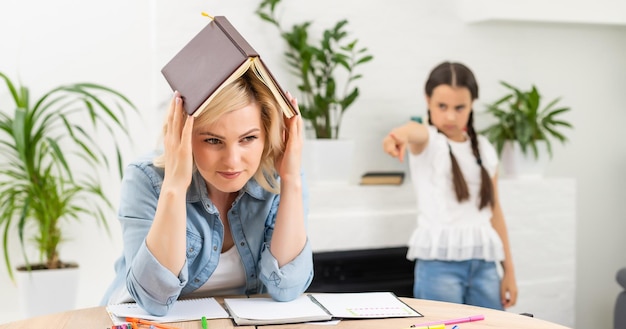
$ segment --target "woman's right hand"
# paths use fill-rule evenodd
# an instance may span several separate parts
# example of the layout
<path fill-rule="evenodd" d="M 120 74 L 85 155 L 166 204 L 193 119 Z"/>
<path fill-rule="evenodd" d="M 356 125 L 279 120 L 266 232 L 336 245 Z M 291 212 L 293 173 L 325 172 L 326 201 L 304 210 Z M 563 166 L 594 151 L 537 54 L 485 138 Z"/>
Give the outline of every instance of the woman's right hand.
<path fill-rule="evenodd" d="M 179 92 L 175 92 L 167 114 L 164 132 L 164 178 L 159 195 L 158 202 L 152 225 L 146 237 L 146 246 L 158 262 L 176 276 L 180 274 L 186 260 L 186 192 L 191 182 L 193 167 L 192 137 L 194 117 L 187 115 L 183 108 L 183 101 Z"/>
<path fill-rule="evenodd" d="M 167 181 L 168 186 L 176 185 L 176 188 L 187 189 L 191 182 L 193 166 L 192 136 L 194 117 L 187 114 L 183 108 L 183 101 L 179 92 L 175 91 L 168 112 L 164 138 L 165 169 L 164 186 Z"/>

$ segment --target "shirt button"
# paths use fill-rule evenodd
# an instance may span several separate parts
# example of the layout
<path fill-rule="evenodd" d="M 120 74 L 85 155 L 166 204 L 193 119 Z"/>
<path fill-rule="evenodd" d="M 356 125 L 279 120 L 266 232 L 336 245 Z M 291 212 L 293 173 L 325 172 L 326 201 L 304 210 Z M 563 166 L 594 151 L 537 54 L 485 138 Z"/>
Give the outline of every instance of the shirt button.
<path fill-rule="evenodd" d="M 190 247 L 188 250 L 189 253 L 192 253 L 194 251 L 193 247 Z"/>
<path fill-rule="evenodd" d="M 200 280 L 196 278 L 194 281 L 196 283 L 200 282 L 198 281 Z"/>
<path fill-rule="evenodd" d="M 216 251 L 217 251 L 217 246 L 213 246 L 213 250 Z"/>
<path fill-rule="evenodd" d="M 254 278 L 255 276 L 255 274 L 251 274 L 251 278 Z"/>
<path fill-rule="evenodd" d="M 242 246 L 246 245 L 244 244 L 246 243 L 242 241 L 240 244 Z"/>

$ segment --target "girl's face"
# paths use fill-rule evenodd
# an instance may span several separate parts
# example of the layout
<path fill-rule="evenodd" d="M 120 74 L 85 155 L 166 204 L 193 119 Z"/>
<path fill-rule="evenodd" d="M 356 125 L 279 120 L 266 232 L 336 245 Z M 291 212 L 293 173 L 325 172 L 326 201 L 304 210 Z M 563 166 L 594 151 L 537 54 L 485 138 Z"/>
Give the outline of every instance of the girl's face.
<path fill-rule="evenodd" d="M 239 191 L 257 171 L 259 167 L 265 143 L 265 135 L 262 124 L 260 107 L 256 102 L 242 108 L 222 115 L 215 123 L 202 127 L 196 127 L 193 134 L 192 143 L 193 154 L 197 168 L 204 179 L 207 183 L 210 195 L 221 192 L 230 193 Z"/>
<path fill-rule="evenodd" d="M 426 96 L 428 107 L 430 111 L 430 118 L 433 124 L 450 139 L 456 141 L 465 141 L 465 130 L 472 107 L 472 98 L 469 89 L 465 87 L 453 87 L 449 85 L 443 84 L 434 88 L 431 96 Z"/>

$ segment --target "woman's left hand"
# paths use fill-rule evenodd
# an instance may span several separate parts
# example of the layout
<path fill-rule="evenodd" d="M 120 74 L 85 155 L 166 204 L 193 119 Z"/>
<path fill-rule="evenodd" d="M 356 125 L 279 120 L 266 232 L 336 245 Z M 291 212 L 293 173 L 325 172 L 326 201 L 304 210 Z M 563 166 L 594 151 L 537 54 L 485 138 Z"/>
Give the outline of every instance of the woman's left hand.
<path fill-rule="evenodd" d="M 288 179 L 290 177 L 300 177 L 303 140 L 303 122 L 301 117 L 296 99 L 287 91 L 286 96 L 298 113 L 290 118 L 285 118 L 286 129 L 283 136 L 285 145 L 285 149 L 283 155 L 276 161 L 276 168 L 282 180 Z"/>

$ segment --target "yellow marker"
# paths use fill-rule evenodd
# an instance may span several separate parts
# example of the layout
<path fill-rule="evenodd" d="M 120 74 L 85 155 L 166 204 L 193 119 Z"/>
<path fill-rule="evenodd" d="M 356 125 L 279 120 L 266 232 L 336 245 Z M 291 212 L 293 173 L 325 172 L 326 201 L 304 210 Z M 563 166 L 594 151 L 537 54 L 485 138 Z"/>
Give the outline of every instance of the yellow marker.
<path fill-rule="evenodd" d="M 211 19 L 212 21 L 214 18 L 214 17 L 203 11 L 202 13 L 201 11 L 201 15 L 202 15 Z"/>
<path fill-rule="evenodd" d="M 443 324 L 437 324 L 439 325 L 422 326 L 418 326 L 407 328 L 405 329 L 445 329 L 445 325 Z"/>

